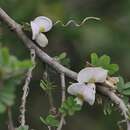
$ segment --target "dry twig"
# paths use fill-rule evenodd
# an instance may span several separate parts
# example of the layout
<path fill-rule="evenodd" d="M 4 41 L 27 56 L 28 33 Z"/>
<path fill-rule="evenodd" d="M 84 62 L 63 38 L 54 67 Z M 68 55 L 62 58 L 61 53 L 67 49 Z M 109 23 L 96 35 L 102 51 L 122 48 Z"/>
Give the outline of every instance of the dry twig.
<path fill-rule="evenodd" d="M 64 73 L 61 73 L 60 76 L 61 81 L 62 93 L 62 99 L 61 106 L 64 101 L 65 101 L 66 97 L 66 88 L 65 81 L 65 77 Z M 60 123 L 57 129 L 57 130 L 61 130 L 63 125 L 65 122 L 64 115 L 62 114 L 61 116 Z"/>
<path fill-rule="evenodd" d="M 20 116 L 20 122 L 21 126 L 24 126 L 26 123 L 25 118 L 26 106 L 27 98 L 29 91 L 29 86 L 32 76 L 32 72 L 35 67 L 35 59 L 36 55 L 35 54 L 35 50 L 34 49 L 30 49 L 31 58 L 32 64 L 33 64 L 31 68 L 30 67 L 27 73 L 27 76 L 25 80 L 25 83 L 23 87 L 23 93 L 22 100 L 20 108 L 21 115 Z"/>

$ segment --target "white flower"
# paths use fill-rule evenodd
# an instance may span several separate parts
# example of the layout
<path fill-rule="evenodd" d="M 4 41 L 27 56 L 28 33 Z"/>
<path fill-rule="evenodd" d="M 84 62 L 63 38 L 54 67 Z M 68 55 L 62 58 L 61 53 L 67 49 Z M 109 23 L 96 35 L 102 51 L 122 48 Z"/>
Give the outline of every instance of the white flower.
<path fill-rule="evenodd" d="M 81 83 L 86 83 L 91 82 L 95 83 L 93 82 L 100 83 L 101 83 L 105 81 L 106 80 L 108 71 L 102 68 L 98 67 L 87 67 L 83 69 L 78 73 L 77 81 Z"/>
<path fill-rule="evenodd" d="M 32 35 L 32 39 L 35 40 L 36 38 L 39 34 L 39 33 L 43 32 L 47 32 L 51 29 L 53 25 L 51 19 L 48 18 L 44 16 L 40 16 L 36 18 L 32 21 L 31 21 Z"/>
<path fill-rule="evenodd" d="M 35 40 L 38 44 L 39 45 L 42 47 L 46 47 L 48 43 L 48 39 L 47 38 L 44 34 L 40 33 L 36 38 Z"/>
<path fill-rule="evenodd" d="M 93 105 L 95 101 L 95 97 L 96 89 L 95 83 L 101 83 L 105 81 L 107 77 L 107 72 L 108 74 L 107 70 L 104 69 L 99 67 L 87 67 L 83 69 L 78 73 L 78 75 L 77 79 L 78 83 L 74 83 L 68 87 L 68 92 L 69 94 L 77 96 L 76 100 L 78 105 L 79 104 L 82 105 L 84 100 L 85 101 L 87 102 L 91 105 Z"/>
<path fill-rule="evenodd" d="M 95 84 L 93 83 L 88 83 L 87 85 L 83 83 L 75 83 L 71 85 L 70 85 L 68 89 L 68 92 L 69 94 L 77 96 L 76 101 L 78 102 L 76 103 L 82 105 L 83 103 L 83 101 L 85 101 L 89 103 L 91 105 L 93 105 L 95 101 L 95 95 L 96 91 L 95 88 Z"/>

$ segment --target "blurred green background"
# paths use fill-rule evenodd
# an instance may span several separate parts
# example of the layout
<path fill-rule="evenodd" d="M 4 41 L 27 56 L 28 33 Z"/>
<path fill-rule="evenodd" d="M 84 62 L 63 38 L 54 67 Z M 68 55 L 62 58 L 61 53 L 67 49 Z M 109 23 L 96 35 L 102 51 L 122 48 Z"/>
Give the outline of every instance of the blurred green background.
<path fill-rule="evenodd" d="M 59 25 L 55 26 L 51 31 L 46 34 L 49 40 L 49 44 L 45 51 L 52 56 L 58 55 L 62 52 L 67 52 L 69 58 L 71 62 L 71 68 L 77 72 L 85 65 L 85 61 L 90 59 L 90 55 L 93 51 L 100 55 L 102 54 L 106 54 L 112 57 L 112 61 L 119 64 L 120 70 L 120 74 L 126 78 L 126 80 L 130 80 L 130 28 L 129 30 L 130 22 L 130 18 L 129 14 L 130 10 L 130 0 L 97 0 L 44 0 L 0 0 L 0 6 L 15 20 L 20 23 L 25 22 L 29 22 L 38 16 L 43 15 L 51 18 L 54 22 L 61 19 L 65 24 L 68 20 L 72 19 L 76 20 L 79 24 L 86 16 L 95 16 L 101 18 L 101 21 L 90 20 L 86 24 L 79 28 L 71 26 L 63 28 Z M 108 116 L 104 116 L 103 112 L 103 108 L 99 105 L 95 105 L 94 107 L 90 107 L 86 104 L 83 108 L 83 111 L 78 113 L 74 116 L 67 119 L 67 124 L 64 128 L 64 130 L 119 130 L 116 124 L 121 118 L 116 111 L 112 112 L 112 114 Z M 47 128 L 40 122 L 39 117 L 42 115 L 46 116 L 48 112 L 49 104 L 48 105 L 47 95 L 43 92 L 39 86 L 40 79 L 41 79 L 45 68 L 44 64 L 37 59 L 37 67 L 33 75 L 33 80 L 30 87 L 30 94 L 28 99 L 27 108 L 27 122 L 33 129 L 40 130 L 47 130 Z M 30 57 L 28 51 L 22 43 L 5 25 L 0 22 L 0 45 L 5 46 L 9 48 L 12 54 L 16 55 L 20 59 L 26 59 Z M 22 84 L 18 86 L 16 94 L 17 96 L 16 103 L 13 108 L 13 117 L 15 125 L 18 126 L 18 120 L 20 100 L 21 94 L 22 89 L 21 88 Z M 7 120 L 6 122 L 7 115 L 0 115 L 0 130 L 7 130 Z M 53 92 L 55 103 L 58 107 L 60 98 L 60 85 L 58 85 L 58 88 Z M 55 79 L 53 78 L 54 83 L 59 80 L 58 77 Z M 55 73 L 51 71 L 51 77 L 54 77 Z"/>

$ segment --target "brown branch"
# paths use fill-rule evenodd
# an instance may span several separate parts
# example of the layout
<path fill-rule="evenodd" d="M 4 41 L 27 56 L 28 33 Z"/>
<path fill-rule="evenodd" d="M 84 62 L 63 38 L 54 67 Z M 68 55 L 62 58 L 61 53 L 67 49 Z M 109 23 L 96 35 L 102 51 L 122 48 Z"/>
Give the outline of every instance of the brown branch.
<path fill-rule="evenodd" d="M 62 103 L 65 101 L 66 97 L 66 91 L 65 78 L 65 74 L 63 73 L 60 74 L 61 81 L 62 93 Z"/>
<path fill-rule="evenodd" d="M 1 20 L 9 26 L 10 26 L 17 35 L 23 42 L 28 49 L 33 48 L 31 49 L 35 49 L 37 55 L 41 60 L 49 65 L 57 71 L 57 72 L 62 73 L 63 73 L 67 76 L 75 80 L 77 80 L 77 73 L 65 67 L 60 64 L 55 60 L 48 55 L 42 50 L 34 44 L 35 43 L 31 41 L 25 34 L 22 30 L 22 27 L 7 15 L 4 10 L 0 8 L 0 16 Z M 128 120 L 126 114 L 128 110 L 127 109 L 127 108 L 124 103 L 122 99 L 121 99 L 112 91 L 107 88 L 103 87 L 97 87 L 98 90 L 103 94 L 109 97 L 114 103 L 118 104 L 119 108 L 123 113 L 125 118 L 127 119 L 125 120 Z M 130 129 L 130 127 L 128 124 L 127 127 L 128 125 L 128 130 Z"/>

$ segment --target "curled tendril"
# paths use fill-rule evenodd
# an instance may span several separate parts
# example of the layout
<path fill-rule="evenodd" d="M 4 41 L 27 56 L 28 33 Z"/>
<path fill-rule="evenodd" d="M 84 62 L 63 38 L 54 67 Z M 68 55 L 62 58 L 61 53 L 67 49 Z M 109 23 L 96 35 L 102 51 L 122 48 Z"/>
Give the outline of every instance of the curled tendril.
<path fill-rule="evenodd" d="M 86 23 L 87 21 L 91 19 L 95 20 L 99 20 L 98 21 L 102 19 L 95 17 L 86 17 L 86 19 L 85 17 L 79 25 L 75 20 L 70 20 L 65 24 L 61 21 L 59 20 L 54 23 L 54 26 L 60 23 L 62 27 L 66 27 L 70 25 L 71 24 L 72 24 L 77 27 L 79 27 Z"/>

